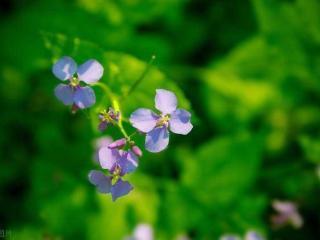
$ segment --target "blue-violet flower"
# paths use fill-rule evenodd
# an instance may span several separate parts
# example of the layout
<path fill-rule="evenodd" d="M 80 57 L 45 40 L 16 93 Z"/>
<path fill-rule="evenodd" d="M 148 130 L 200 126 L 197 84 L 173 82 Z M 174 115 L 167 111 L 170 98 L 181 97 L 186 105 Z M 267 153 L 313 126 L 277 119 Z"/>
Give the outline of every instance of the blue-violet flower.
<path fill-rule="evenodd" d="M 155 114 L 154 112 L 149 109 L 144 108 L 140 108 L 133 112 L 130 117 L 130 121 L 132 125 L 140 131 L 146 134 L 145 146 L 148 151 L 153 152 L 159 152 L 163 150 L 168 146 L 169 140 L 169 128 L 173 132 L 177 134 L 181 134 L 185 135 L 189 133 L 193 127 L 190 121 L 191 115 L 188 111 L 181 109 L 177 109 L 177 99 L 174 93 L 170 91 L 162 89 L 157 89 L 155 99 L 155 107 L 162 113 L 159 115 Z"/>
<path fill-rule="evenodd" d="M 134 188 L 128 181 L 123 181 L 122 178 L 125 175 L 134 171 L 138 165 L 138 160 L 137 156 L 130 151 L 126 151 L 115 149 L 111 149 L 108 147 L 102 147 L 99 151 L 99 160 L 100 166 L 104 169 L 109 170 L 111 176 L 106 176 L 103 172 L 95 170 L 90 171 L 89 176 L 89 180 L 92 184 L 96 185 L 99 192 L 104 193 L 111 193 L 113 202 L 118 198 L 127 194 Z"/>
<path fill-rule="evenodd" d="M 102 77 L 103 73 L 103 68 L 101 64 L 97 61 L 93 59 L 87 61 L 78 67 L 74 60 L 70 57 L 64 56 L 56 62 L 53 66 L 52 70 L 54 75 L 59 79 L 63 81 L 67 80 L 69 84 L 59 84 L 55 89 L 55 93 L 56 97 L 66 105 L 72 105 L 74 109 L 82 109 L 87 108 L 95 104 L 96 99 L 94 91 L 88 86 L 80 86 L 81 81 L 87 84 L 92 84 L 98 81 Z"/>

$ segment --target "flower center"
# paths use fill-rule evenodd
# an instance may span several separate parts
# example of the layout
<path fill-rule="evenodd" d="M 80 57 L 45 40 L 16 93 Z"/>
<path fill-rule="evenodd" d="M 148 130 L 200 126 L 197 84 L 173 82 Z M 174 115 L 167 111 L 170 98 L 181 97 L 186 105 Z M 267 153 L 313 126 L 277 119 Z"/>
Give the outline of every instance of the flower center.
<path fill-rule="evenodd" d="M 118 165 L 117 164 L 112 172 L 112 184 L 114 184 L 118 181 L 121 176 L 121 167 Z"/>
<path fill-rule="evenodd" d="M 162 115 L 159 119 L 156 125 L 157 127 L 161 126 L 168 125 L 169 119 L 170 121 L 170 117 L 167 113 L 167 115 Z"/>
<path fill-rule="evenodd" d="M 110 116 L 109 112 L 108 112 L 105 110 L 104 110 L 100 112 L 100 120 L 106 122 L 112 122 L 113 120 L 114 119 Z"/>
<path fill-rule="evenodd" d="M 77 88 L 75 87 L 79 86 L 80 82 L 78 79 L 79 78 L 73 77 L 70 79 L 70 86 L 74 88 Z"/>

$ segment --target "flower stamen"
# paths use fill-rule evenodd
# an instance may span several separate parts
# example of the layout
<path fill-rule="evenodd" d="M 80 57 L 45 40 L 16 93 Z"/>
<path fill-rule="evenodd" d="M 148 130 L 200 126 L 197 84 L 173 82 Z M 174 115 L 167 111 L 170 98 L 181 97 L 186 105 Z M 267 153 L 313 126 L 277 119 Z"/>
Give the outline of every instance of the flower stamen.
<path fill-rule="evenodd" d="M 159 119 L 156 125 L 156 127 L 164 126 L 165 125 L 167 126 L 169 122 L 170 118 L 170 117 L 167 113 L 166 115 L 162 115 Z"/>
<path fill-rule="evenodd" d="M 121 171 L 122 173 L 121 168 L 119 165 L 117 165 L 112 172 L 112 184 L 115 184 L 121 177 Z"/>
<path fill-rule="evenodd" d="M 79 86 L 80 82 L 78 79 L 79 78 L 73 77 L 70 79 L 70 86 L 74 88 L 77 88 L 75 87 Z"/>

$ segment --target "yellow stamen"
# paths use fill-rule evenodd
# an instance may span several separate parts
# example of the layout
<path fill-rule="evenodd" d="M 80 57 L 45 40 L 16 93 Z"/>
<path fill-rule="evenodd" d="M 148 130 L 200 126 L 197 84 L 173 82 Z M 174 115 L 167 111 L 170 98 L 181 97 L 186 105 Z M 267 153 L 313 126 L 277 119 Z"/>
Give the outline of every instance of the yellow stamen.
<path fill-rule="evenodd" d="M 119 180 L 121 176 L 120 177 L 121 172 L 121 168 L 120 166 L 116 166 L 114 171 L 112 173 L 112 184 L 114 184 Z"/>
<path fill-rule="evenodd" d="M 169 122 L 170 118 L 170 116 L 168 115 L 165 115 L 161 116 L 161 117 L 158 121 L 156 126 L 158 127 L 161 126 L 165 125 Z"/>
<path fill-rule="evenodd" d="M 100 114 L 102 117 L 102 121 L 111 122 L 113 122 L 113 119 L 112 118 L 106 110 L 104 110 L 100 112 Z"/>
<path fill-rule="evenodd" d="M 79 81 L 76 77 L 72 77 L 70 80 L 70 85 L 73 87 L 77 87 L 78 86 L 80 82 Z"/>

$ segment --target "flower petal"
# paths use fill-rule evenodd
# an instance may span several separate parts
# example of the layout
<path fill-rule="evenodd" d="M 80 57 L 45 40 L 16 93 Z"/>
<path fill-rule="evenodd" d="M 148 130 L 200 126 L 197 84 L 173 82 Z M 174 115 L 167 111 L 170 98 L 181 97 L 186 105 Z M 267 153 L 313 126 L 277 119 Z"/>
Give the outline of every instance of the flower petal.
<path fill-rule="evenodd" d="M 221 240 L 241 240 L 241 238 L 237 235 L 229 234 L 227 234 L 222 236 L 218 239 Z"/>
<path fill-rule="evenodd" d="M 95 162 L 99 163 L 99 152 L 100 148 L 105 147 L 107 147 L 110 143 L 114 142 L 113 141 L 111 137 L 101 137 L 97 139 L 96 139 L 94 143 L 95 152 L 93 158 Z"/>
<path fill-rule="evenodd" d="M 255 231 L 248 231 L 246 234 L 244 239 L 247 240 L 264 240 L 264 237 L 262 235 Z"/>
<path fill-rule="evenodd" d="M 168 146 L 169 140 L 169 133 L 167 127 L 163 126 L 164 127 L 158 127 L 152 130 L 151 132 L 147 133 L 146 137 L 145 146 L 148 151 L 153 152 L 159 152 L 163 150 Z"/>
<path fill-rule="evenodd" d="M 120 178 L 111 188 L 112 200 L 114 201 L 118 198 L 127 194 L 133 189 L 133 187 L 130 183 L 126 181 L 122 181 Z"/>
<path fill-rule="evenodd" d="M 102 76 L 104 71 L 103 67 L 98 61 L 94 59 L 90 59 L 78 67 L 78 72 L 77 70 L 78 78 L 78 79 L 87 83 L 88 84 L 92 84 L 98 81 Z"/>
<path fill-rule="evenodd" d="M 113 166 L 120 158 L 121 157 L 118 150 L 116 149 L 111 149 L 106 146 L 101 148 L 100 149 L 98 152 L 99 161 L 102 168 L 105 169 L 111 170 Z"/>
<path fill-rule="evenodd" d="M 154 240 L 154 235 L 152 227 L 148 224 L 140 224 L 134 229 L 133 238 L 133 239 L 140 240 Z"/>
<path fill-rule="evenodd" d="M 177 100 L 176 96 L 173 92 L 166 90 L 162 89 L 158 89 L 156 90 L 155 103 L 155 107 L 164 114 L 169 114 L 176 110 L 177 106 Z"/>
<path fill-rule="evenodd" d="M 129 150 L 128 152 L 123 152 L 121 158 L 119 162 L 118 162 L 121 167 L 122 171 L 122 173 L 120 174 L 124 175 L 128 173 L 132 172 L 137 168 L 138 164 L 138 158 L 133 152 Z"/>
<path fill-rule="evenodd" d="M 187 111 L 182 109 L 176 109 L 171 115 L 169 123 L 170 129 L 173 132 L 177 134 L 181 134 L 185 135 L 189 133 L 192 130 L 193 126 L 190 121 L 191 114 Z"/>
<path fill-rule="evenodd" d="M 78 87 L 75 92 L 74 97 L 74 101 L 77 106 L 82 109 L 87 108 L 95 104 L 96 100 L 95 94 L 93 90 L 89 87 L 87 86 L 85 87 Z"/>
<path fill-rule="evenodd" d="M 100 171 L 92 170 L 91 172 L 90 170 L 88 177 L 90 182 L 96 186 L 97 186 L 97 190 L 101 193 L 109 193 L 111 190 L 111 178 L 107 176 L 106 176 Z"/>
<path fill-rule="evenodd" d="M 139 108 L 131 114 L 130 119 L 129 119 L 131 123 L 133 126 L 134 127 L 143 132 L 146 133 L 152 130 L 156 125 L 159 117 L 154 113 L 150 110 L 145 108 Z"/>
<path fill-rule="evenodd" d="M 55 76 L 59 79 L 62 80 L 66 80 L 71 78 L 76 71 L 77 69 L 77 65 L 74 60 L 71 57 L 65 56 L 61 58 L 53 65 L 52 71 Z"/>
<path fill-rule="evenodd" d="M 289 220 L 293 227 L 295 227 L 297 229 L 302 227 L 303 225 L 303 219 L 299 213 L 295 213 L 291 215 Z"/>
<path fill-rule="evenodd" d="M 296 205 L 292 202 L 286 201 L 274 200 L 272 203 L 273 208 L 278 211 L 278 212 L 287 214 L 288 215 L 296 212 L 297 210 L 297 209 Z"/>
<path fill-rule="evenodd" d="M 54 92 L 56 97 L 66 105 L 72 105 L 73 103 L 74 96 L 74 92 L 72 88 L 68 85 L 63 84 L 59 84 L 55 89 Z"/>
<path fill-rule="evenodd" d="M 108 125 L 108 122 L 104 121 L 101 121 L 98 126 L 98 130 L 102 132 L 107 129 Z"/>

